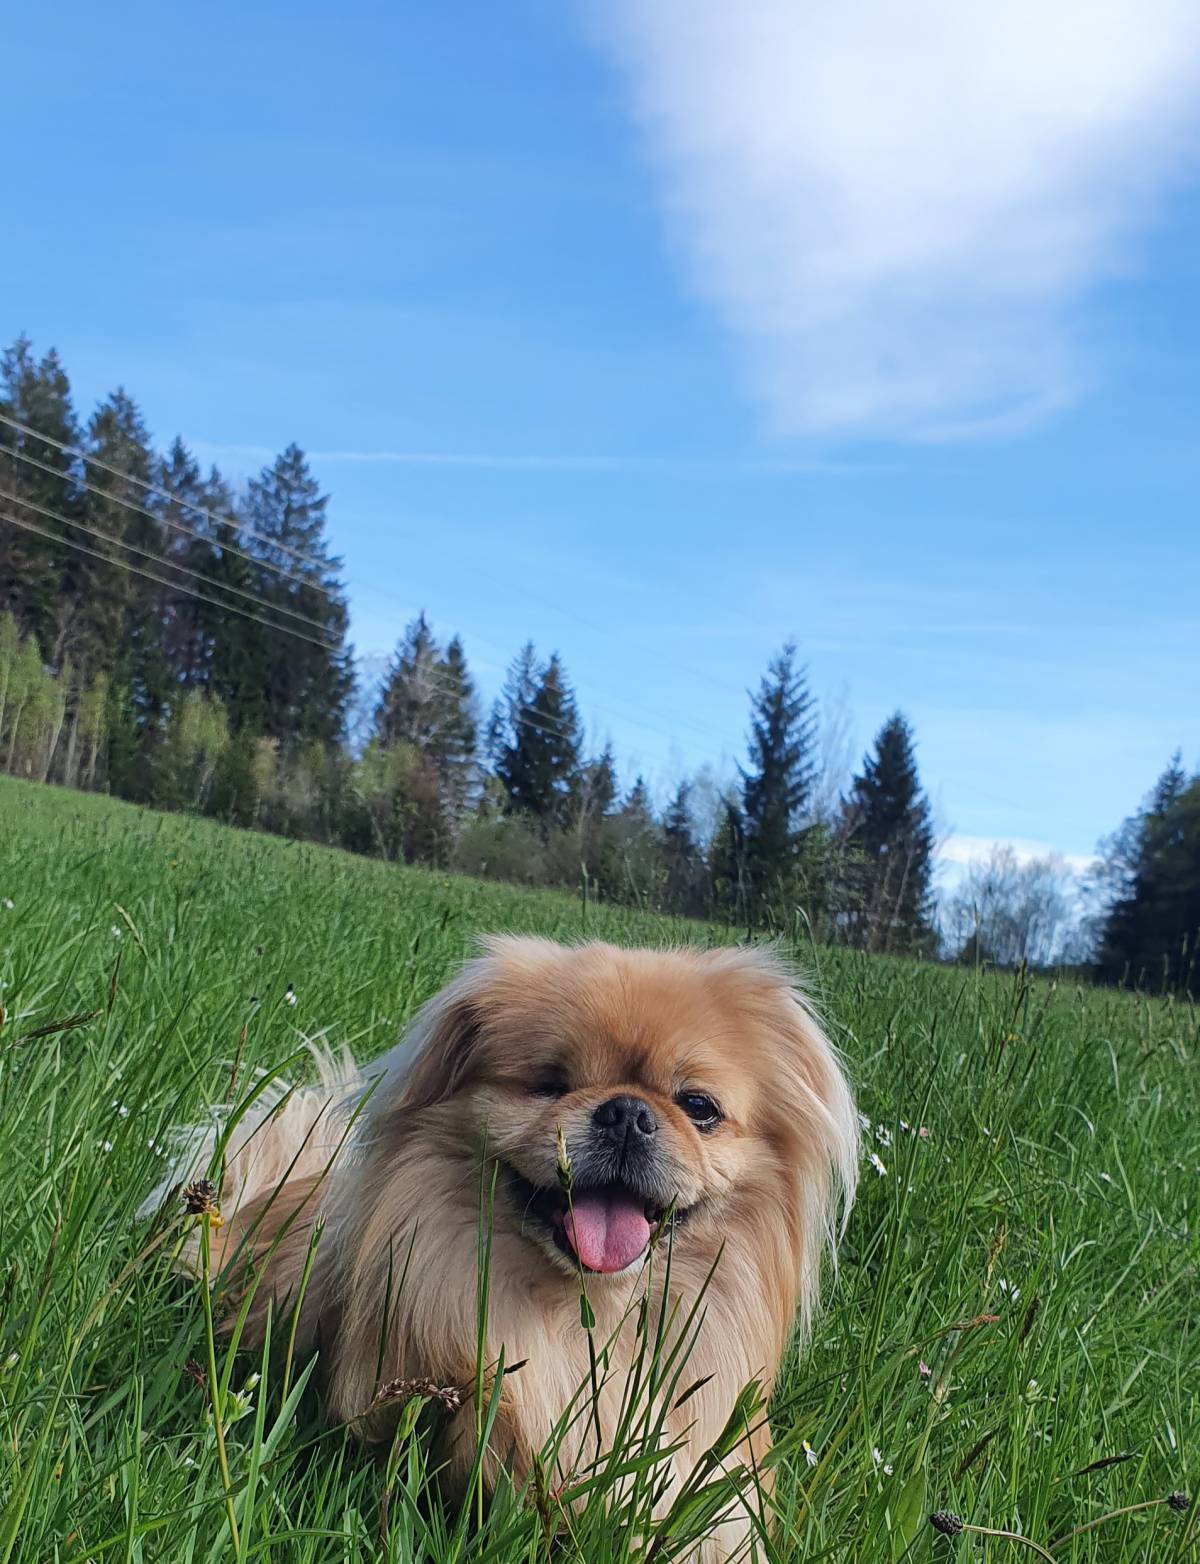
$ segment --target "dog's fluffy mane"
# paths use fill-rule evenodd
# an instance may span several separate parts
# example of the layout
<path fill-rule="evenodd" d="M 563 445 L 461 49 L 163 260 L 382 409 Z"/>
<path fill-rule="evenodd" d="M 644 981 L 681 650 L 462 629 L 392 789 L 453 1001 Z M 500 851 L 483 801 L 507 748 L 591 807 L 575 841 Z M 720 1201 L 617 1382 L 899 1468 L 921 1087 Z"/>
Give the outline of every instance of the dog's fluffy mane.
<path fill-rule="evenodd" d="M 320 1230 L 298 1340 L 320 1350 L 329 1409 L 368 1437 L 385 1435 L 389 1424 L 370 1412 L 381 1380 L 429 1375 L 460 1384 L 473 1375 L 476 1334 L 474 1277 L 480 1182 L 470 1175 L 457 1097 L 488 1019 L 533 992 L 553 1014 L 567 962 L 593 1005 L 655 1001 L 683 980 L 726 1002 L 743 1025 L 773 1039 L 779 1074 L 767 1082 L 771 1128 L 755 1181 L 741 1204 L 705 1304 L 708 1321 L 691 1367 L 711 1381 L 689 1403 L 684 1424 L 691 1459 L 677 1458 L 681 1475 L 722 1425 L 740 1388 L 754 1377 L 770 1386 L 795 1320 L 806 1333 L 817 1301 L 823 1257 L 833 1252 L 856 1188 L 859 1129 L 854 1105 L 835 1051 L 786 965 L 772 947 L 627 951 L 596 943 L 564 947 L 547 940 L 506 936 L 489 939 L 452 982 L 423 1007 L 394 1049 L 364 1068 L 347 1052 L 312 1046 L 315 1082 L 298 1088 L 280 1080 L 260 1081 L 256 1098 L 228 1135 L 221 1174 L 218 1267 L 238 1258 L 265 1270 L 249 1313 L 248 1341 L 264 1327 L 267 1301 L 292 1302 L 318 1225 Z M 570 1343 L 579 1316 L 569 1277 L 553 1269 L 518 1235 L 494 1247 L 488 1349 L 530 1360 L 503 1391 L 503 1459 L 520 1473 L 584 1379 L 587 1359 Z M 179 1135 L 172 1169 L 143 1206 L 154 1210 L 181 1181 L 210 1171 L 225 1128 L 216 1117 Z M 619 1326 L 637 1277 L 590 1289 L 600 1332 Z M 702 1291 L 717 1250 L 707 1255 L 676 1254 L 671 1289 Z M 394 1277 L 404 1270 L 407 1297 L 391 1297 L 389 1321 L 380 1327 Z M 451 1468 L 470 1462 L 470 1449 L 449 1458 Z M 757 1454 L 764 1454 L 770 1436 L 758 1435 Z"/>

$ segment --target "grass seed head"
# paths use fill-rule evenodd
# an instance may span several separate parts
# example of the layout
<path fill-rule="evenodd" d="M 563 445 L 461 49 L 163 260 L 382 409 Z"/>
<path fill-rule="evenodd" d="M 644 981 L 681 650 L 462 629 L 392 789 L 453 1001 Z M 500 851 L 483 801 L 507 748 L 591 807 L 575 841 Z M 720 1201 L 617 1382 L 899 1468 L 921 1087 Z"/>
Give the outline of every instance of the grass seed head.
<path fill-rule="evenodd" d="M 421 1396 L 436 1403 L 446 1412 L 458 1411 L 463 1403 L 463 1392 L 458 1387 L 437 1385 L 432 1379 L 421 1377 L 411 1378 L 398 1378 L 385 1382 L 378 1391 L 375 1400 L 375 1406 L 387 1403 L 405 1402 Z"/>
<path fill-rule="evenodd" d="M 183 1188 L 182 1195 L 185 1212 L 189 1215 L 212 1219 L 215 1225 L 219 1225 L 221 1218 L 217 1202 L 217 1186 L 210 1180 L 206 1178 L 191 1182 Z"/>
<path fill-rule="evenodd" d="M 958 1515 L 953 1512 L 942 1510 L 933 1512 L 930 1516 L 930 1523 L 934 1530 L 945 1536 L 954 1536 L 963 1531 L 965 1523 Z"/>

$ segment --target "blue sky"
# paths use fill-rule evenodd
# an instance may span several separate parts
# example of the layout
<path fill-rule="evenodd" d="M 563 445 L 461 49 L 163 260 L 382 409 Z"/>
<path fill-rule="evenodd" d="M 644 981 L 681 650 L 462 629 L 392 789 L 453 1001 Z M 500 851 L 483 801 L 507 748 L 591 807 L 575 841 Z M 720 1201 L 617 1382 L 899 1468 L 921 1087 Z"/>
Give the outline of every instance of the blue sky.
<path fill-rule="evenodd" d="M 1200 762 L 1196 519 L 1200 343 L 1200 17 L 1174 0 L 1064 2 L 1052 27 L 1031 0 L 1005 7 L 917 0 L 903 14 L 879 0 L 850 0 L 835 16 L 776 0 L 612 0 L 611 5 L 244 5 L 84 7 L 70 0 L 50 13 L 27 7 L 6 20 L 3 335 L 60 347 L 83 409 L 118 383 L 136 394 L 160 443 L 181 432 L 201 456 L 240 476 L 295 438 L 330 491 L 333 541 L 344 557 L 358 651 L 385 652 L 421 606 L 441 632 L 460 631 L 486 695 L 522 639 L 562 651 L 591 731 L 662 789 L 706 761 L 728 774 L 743 747 L 747 691 L 784 638 L 796 637 L 816 692 L 849 716 L 853 759 L 896 706 L 914 721 L 923 775 L 958 860 L 1001 838 L 1082 857 L 1136 804 L 1176 745 Z"/>

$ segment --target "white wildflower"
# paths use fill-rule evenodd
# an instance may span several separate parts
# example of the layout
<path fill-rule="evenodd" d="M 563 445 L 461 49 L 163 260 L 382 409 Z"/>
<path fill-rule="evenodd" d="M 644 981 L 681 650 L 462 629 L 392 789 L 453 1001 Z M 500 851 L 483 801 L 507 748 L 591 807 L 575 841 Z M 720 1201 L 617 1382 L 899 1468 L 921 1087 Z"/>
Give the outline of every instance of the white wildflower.
<path fill-rule="evenodd" d="M 113 938 L 120 940 L 123 936 L 123 930 L 117 925 L 115 924 L 110 926 L 110 933 Z"/>
<path fill-rule="evenodd" d="M 807 1463 L 810 1468 L 816 1467 L 819 1463 L 819 1456 L 807 1440 L 802 1442 L 802 1448 Z"/>
<path fill-rule="evenodd" d="M 124 1119 L 128 1117 L 131 1109 L 114 1099 L 111 1105 L 112 1109 L 120 1118 Z"/>
<path fill-rule="evenodd" d="M 288 1005 L 293 1006 L 297 1003 L 297 997 L 292 986 L 289 983 L 284 996 L 284 1000 Z"/>
<path fill-rule="evenodd" d="M 868 1160 L 871 1166 L 880 1177 L 887 1176 L 887 1168 L 877 1154 L 871 1153 Z"/>
<path fill-rule="evenodd" d="M 869 1116 L 863 1112 L 859 1111 L 857 1115 L 860 1126 L 863 1130 L 869 1130 L 871 1127 L 871 1121 Z"/>
<path fill-rule="evenodd" d="M 902 1133 L 911 1133 L 911 1127 L 907 1121 L 901 1119 L 899 1122 L 899 1128 Z"/>
<path fill-rule="evenodd" d="M 107 1154 L 111 1152 L 113 1148 L 113 1143 L 105 1139 L 101 1144 L 101 1148 L 103 1153 Z"/>
<path fill-rule="evenodd" d="M 998 1284 L 1001 1294 L 1007 1297 L 1010 1301 L 1014 1302 L 1018 1301 L 1021 1295 L 1019 1287 L 1002 1278 Z"/>
<path fill-rule="evenodd" d="M 13 910 L 15 905 L 14 901 L 10 898 L 4 897 L 0 903 L 6 910 Z"/>
<path fill-rule="evenodd" d="M 892 1137 L 890 1132 L 884 1124 L 880 1123 L 875 1126 L 875 1135 L 879 1144 L 886 1148 L 890 1147 L 892 1143 Z"/>
<path fill-rule="evenodd" d="M 882 1470 L 883 1475 L 888 1476 L 892 1475 L 894 1469 L 892 1463 L 885 1461 L 881 1451 L 876 1447 L 872 1447 L 872 1459 L 875 1466 Z"/>
<path fill-rule="evenodd" d="M 230 1391 L 226 1401 L 226 1416 L 228 1423 L 236 1422 L 248 1414 L 253 1408 L 253 1396 L 247 1392 Z"/>
<path fill-rule="evenodd" d="M 1110 1174 L 1103 1171 L 1098 1175 L 1100 1180 L 1111 1185 L 1113 1180 Z"/>

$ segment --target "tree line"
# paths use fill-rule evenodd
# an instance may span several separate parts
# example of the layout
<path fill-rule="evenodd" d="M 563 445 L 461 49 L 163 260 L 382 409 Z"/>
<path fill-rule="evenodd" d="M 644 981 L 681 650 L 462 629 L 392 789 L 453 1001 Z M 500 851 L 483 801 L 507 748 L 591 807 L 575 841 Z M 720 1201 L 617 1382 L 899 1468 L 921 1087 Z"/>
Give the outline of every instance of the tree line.
<path fill-rule="evenodd" d="M 8 772 L 403 861 L 539 885 L 577 886 L 587 895 L 770 930 L 804 920 L 813 936 L 871 950 L 932 956 L 938 950 L 932 812 L 918 775 L 913 730 L 901 711 L 888 718 L 847 786 L 831 786 L 806 671 L 791 643 L 776 653 L 750 700 L 746 758 L 733 782 L 719 788 L 707 772 L 681 781 L 660 809 L 641 776 L 622 782 L 611 746 L 589 747 L 563 660 L 528 643 L 516 654 L 494 708 L 484 713 L 459 636 L 440 640 L 423 613 L 403 631 L 359 744 L 347 739 L 356 680 L 340 561 L 329 547 L 327 498 L 295 444 L 241 488 L 199 464 L 180 439 L 156 454 L 136 402 L 118 389 L 80 425 L 61 360 L 19 338 L 0 361 L 0 764 Z M 1200 785 L 1177 768 L 1161 799 L 1115 837 L 1096 895 L 1105 901 L 1094 942 L 1104 976 L 1135 977 L 1156 964 L 1180 987 L 1191 973 Z M 996 874 L 941 927 L 964 960 L 1010 961 L 1019 943 L 998 911 L 1015 884 Z"/>

